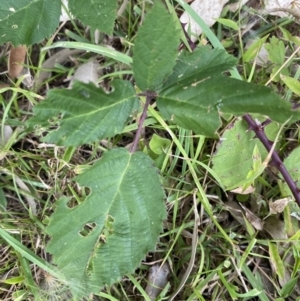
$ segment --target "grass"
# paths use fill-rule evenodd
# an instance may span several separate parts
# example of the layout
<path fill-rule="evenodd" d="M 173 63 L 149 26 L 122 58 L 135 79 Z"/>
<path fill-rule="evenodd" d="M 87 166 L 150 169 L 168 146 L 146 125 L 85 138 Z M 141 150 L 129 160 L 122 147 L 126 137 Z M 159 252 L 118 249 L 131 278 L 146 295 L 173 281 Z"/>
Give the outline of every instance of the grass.
<path fill-rule="evenodd" d="M 152 105 L 149 109 L 145 134 L 140 144 L 146 146 L 154 133 L 171 141 L 171 145 L 161 163 L 161 172 L 166 189 L 168 216 L 156 250 L 148 255 L 134 274 L 126 276 L 117 283 L 92 296 L 87 300 L 151 300 L 145 291 L 149 269 L 153 264 L 166 262 L 170 267 L 169 283 L 156 300 L 166 300 L 173 295 L 175 300 L 279 300 L 299 300 L 299 276 L 300 256 L 299 231 L 290 236 L 294 229 L 298 229 L 297 222 L 284 213 L 278 214 L 279 219 L 267 219 L 261 231 L 254 227 L 253 218 L 266 219 L 268 215 L 267 200 L 280 198 L 280 188 L 267 172 L 256 184 L 256 192 L 249 196 L 224 193 L 217 175 L 211 168 L 210 160 L 216 148 L 216 141 L 167 124 Z M 2 108 L 2 130 L 4 124 L 12 126 L 14 132 L 9 141 L 0 148 L 0 228 L 1 232 L 0 247 L 0 299 L 5 301 L 12 300 L 74 300 L 70 295 L 70 290 L 80 293 L 85 287 L 66 279 L 50 265 L 52 257 L 44 251 L 49 238 L 43 233 L 56 202 L 63 195 L 80 201 L 88 192 L 72 181 L 73 177 L 85 169 L 108 149 L 116 145 L 130 147 L 138 120 L 127 126 L 122 134 L 110 140 L 75 148 L 67 148 L 41 143 L 41 132 L 30 133 L 23 127 L 24 122 L 31 114 L 32 105 L 44 98 L 48 88 L 66 86 L 64 80 L 74 69 L 75 63 L 68 62 L 63 68 L 57 65 L 52 66 L 53 74 L 39 89 L 23 89 L 19 82 L 0 89 L 0 101 Z M 138 26 L 137 18 L 132 17 L 139 12 L 141 19 L 148 5 L 135 3 L 130 5 L 116 24 L 115 32 L 121 37 L 121 53 L 116 61 L 107 59 L 105 63 L 107 68 L 101 78 L 103 85 L 108 78 L 117 77 L 131 79 L 131 71 L 121 65 L 130 61 L 131 49 Z M 230 74 L 237 78 L 251 78 L 253 82 L 266 83 L 271 79 L 271 68 L 264 69 L 241 60 L 241 53 L 245 53 L 245 37 L 218 23 L 211 30 L 204 27 L 203 41 L 206 37 L 214 47 L 223 47 L 219 40 L 229 39 L 233 43 L 226 49 L 240 58 L 240 65 Z M 46 59 L 44 52 L 39 62 L 37 58 L 41 50 L 50 50 L 63 42 L 55 42 L 59 38 L 76 38 L 81 47 L 89 38 L 78 24 L 67 23 L 46 44 L 30 47 L 31 61 L 29 67 L 33 73 L 43 72 L 42 66 Z M 291 54 L 296 45 L 281 37 L 280 25 L 292 34 L 296 35 L 295 23 L 288 19 L 269 17 L 261 19 L 250 33 L 258 38 L 269 34 L 280 38 Z M 296 124 L 284 131 L 282 154 L 290 143 L 299 143 L 299 130 Z M 271 83 L 272 88 L 289 97 L 293 97 L 282 82 Z M 224 16 L 233 19 L 239 24 L 245 22 L 239 14 L 231 15 Z M 94 46 L 100 51 L 96 57 L 100 62 L 102 47 Z M 185 10 L 190 10 L 183 0 L 179 2 Z M 90 54 L 81 56 L 81 61 L 88 61 Z M 6 59 L 4 55 L 0 58 L 0 63 L 3 67 Z M 1 81 L 9 83 L 8 79 L 2 74 Z M 69 30 L 67 36 L 64 31 L 65 27 Z M 239 206 L 239 200 L 246 209 Z M 202 21 L 195 16 L 200 25 Z M 113 57 L 115 51 L 109 51 Z M 64 45 L 71 45 L 68 40 Z"/>

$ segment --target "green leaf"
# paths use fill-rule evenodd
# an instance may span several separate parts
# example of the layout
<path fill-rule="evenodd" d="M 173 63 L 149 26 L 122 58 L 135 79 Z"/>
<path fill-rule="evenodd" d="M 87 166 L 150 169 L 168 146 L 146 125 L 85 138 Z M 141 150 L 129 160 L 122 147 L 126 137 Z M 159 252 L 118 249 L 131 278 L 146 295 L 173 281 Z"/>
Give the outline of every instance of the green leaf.
<path fill-rule="evenodd" d="M 268 243 L 269 247 L 269 249 L 270 261 L 275 270 L 279 277 L 279 278 L 283 279 L 285 270 L 283 262 L 279 254 L 277 244 L 269 241 Z"/>
<path fill-rule="evenodd" d="M 181 53 L 178 59 L 171 75 L 167 79 L 162 88 L 162 92 L 163 91 L 172 86 L 176 84 L 184 87 L 205 79 L 213 74 L 221 73 L 235 66 L 238 60 L 232 56 L 227 54 L 227 52 L 221 49 L 212 49 L 208 46 L 202 46 L 196 49 L 192 53 L 185 51 Z"/>
<path fill-rule="evenodd" d="M 88 43 L 78 42 L 72 42 L 64 41 L 62 42 L 58 42 L 51 44 L 53 45 L 47 46 L 42 48 L 42 51 L 45 51 L 49 49 L 58 48 L 62 48 L 81 49 L 90 52 L 97 53 L 106 57 L 108 57 L 125 64 L 130 65 L 132 62 L 132 58 L 129 56 L 120 52 L 110 48 L 92 44 Z"/>
<path fill-rule="evenodd" d="M 111 35 L 113 32 L 113 28 L 115 20 L 117 14 L 118 0 L 68 0 L 68 6 L 72 14 L 78 18 L 83 24 L 88 25 L 94 29 L 98 29 L 101 31 Z"/>
<path fill-rule="evenodd" d="M 283 162 L 288 172 L 299 188 L 300 180 L 300 147 L 297 147 L 291 152 L 287 158 L 285 158 Z M 283 190 L 282 195 L 284 196 L 293 195 L 285 181 L 282 188 Z"/>
<path fill-rule="evenodd" d="M 268 154 L 261 142 L 257 139 L 253 139 L 255 135 L 253 131 L 248 131 L 248 126 L 245 121 L 241 120 L 235 122 L 233 126 L 225 131 L 222 136 L 220 141 L 217 146 L 217 149 L 212 159 L 213 169 L 217 174 L 225 187 L 228 190 L 241 186 L 254 180 L 252 179 L 247 180 L 247 176 L 253 169 L 254 160 L 252 156 L 257 145 L 257 150 L 264 161 Z M 275 123 L 270 123 L 265 130 L 267 137 L 273 141 L 280 128 Z"/>
<path fill-rule="evenodd" d="M 0 188 L 0 212 L 4 213 L 5 212 L 7 208 L 6 209 L 7 204 L 7 200 L 5 196 L 4 192 L 2 188 Z"/>
<path fill-rule="evenodd" d="M 162 228 L 162 222 L 166 215 L 166 211 L 163 200 L 164 194 L 159 176 L 148 156 L 141 152 L 131 154 L 126 149 L 116 149 L 106 153 L 94 166 L 75 179 L 82 186 L 88 186 L 91 190 L 90 195 L 79 205 L 74 208 L 68 208 L 68 198 L 61 199 L 56 210 L 52 216 L 50 224 L 47 228 L 47 233 L 53 237 L 46 250 L 53 254 L 53 261 L 68 280 L 92 292 L 97 292 L 105 285 L 110 285 L 121 278 L 124 274 L 133 272 L 148 251 L 153 250 L 155 246 Z"/>
<path fill-rule="evenodd" d="M 19 1 L 11 0 L 6 0 L 4 1 L 0 1 L 0 31 L 1 43 L 10 42 L 15 45 L 23 44 L 30 45 L 37 43 L 48 37 L 54 32 L 58 25 L 61 11 L 61 0 L 17 0 Z"/>
<path fill-rule="evenodd" d="M 172 75 L 167 79 L 158 95 L 157 104 L 164 118 L 172 121 L 182 127 L 210 137 L 214 137 L 215 133 L 221 124 L 220 117 L 221 114 L 227 114 L 242 115 L 246 113 L 252 113 L 259 114 L 270 117 L 272 120 L 283 123 L 293 115 L 290 104 L 283 100 L 269 89 L 265 87 L 223 76 L 221 73 L 235 65 L 236 59 L 227 54 L 226 51 L 219 49 L 210 50 L 210 47 L 201 47 L 192 53 L 183 52 L 180 56 L 175 66 Z"/>
<path fill-rule="evenodd" d="M 237 23 L 232 20 L 227 19 L 223 18 L 218 18 L 216 21 L 228 27 L 238 31 L 239 29 L 239 27 Z"/>
<path fill-rule="evenodd" d="M 159 155 L 165 152 L 169 146 L 170 146 L 171 142 L 169 139 L 163 138 L 157 135 L 158 134 L 153 134 L 153 135 L 149 143 L 149 147 L 155 154 Z"/>
<path fill-rule="evenodd" d="M 280 294 L 283 298 L 287 298 L 290 297 L 295 287 L 298 282 L 299 278 L 299 276 L 294 278 L 293 278 L 286 282 L 282 288 L 280 292 Z"/>
<path fill-rule="evenodd" d="M 43 140 L 50 143 L 55 143 L 59 145 L 72 146 L 93 142 L 101 139 L 114 136 L 122 131 L 131 113 L 138 108 L 139 103 L 135 95 L 135 91 L 130 83 L 125 81 L 117 80 L 112 83 L 113 91 L 109 94 L 98 88 L 92 83 L 88 84 L 76 82 L 71 90 L 67 89 L 53 89 L 49 91 L 48 98 L 33 108 L 35 116 L 30 119 L 27 124 L 36 128 L 40 126 L 45 127 L 58 127 L 58 129 L 51 131 Z"/>
<path fill-rule="evenodd" d="M 155 91 L 161 86 L 164 79 L 171 74 L 177 56 L 180 36 L 180 32 L 176 27 L 176 22 L 170 13 L 168 13 L 160 1 L 156 1 L 152 9 L 147 15 L 143 24 L 139 30 L 138 33 L 133 50 L 133 70 L 137 86 L 138 86 L 141 91 L 147 91 L 145 90 Z"/>
<path fill-rule="evenodd" d="M 268 35 L 266 35 L 266 36 L 257 40 L 244 52 L 243 57 L 244 62 L 249 62 L 255 58 L 258 54 L 261 48 L 267 39 L 268 37 Z"/>
<path fill-rule="evenodd" d="M 252 168 L 248 173 L 246 178 L 246 182 L 247 183 L 243 184 L 243 191 L 247 189 L 262 172 L 263 172 L 264 168 L 261 158 L 261 155 L 258 147 L 256 143 L 255 145 L 252 156 Z"/>
<path fill-rule="evenodd" d="M 281 80 L 285 83 L 290 90 L 297 95 L 300 96 L 300 84 L 299 80 L 296 79 L 291 77 L 287 76 L 281 74 L 280 76 Z"/>
<path fill-rule="evenodd" d="M 284 63 L 285 59 L 285 47 L 283 41 L 282 41 L 277 38 L 273 36 L 270 39 L 270 43 L 266 43 L 265 45 L 265 49 L 267 50 L 269 56 L 269 60 L 274 63 L 277 64 L 281 65 Z"/>
<path fill-rule="evenodd" d="M 272 81 L 277 82 L 280 80 L 280 75 L 288 76 L 290 73 L 288 68 L 286 67 L 282 68 L 282 65 L 275 65 L 272 69 L 271 75 Z"/>

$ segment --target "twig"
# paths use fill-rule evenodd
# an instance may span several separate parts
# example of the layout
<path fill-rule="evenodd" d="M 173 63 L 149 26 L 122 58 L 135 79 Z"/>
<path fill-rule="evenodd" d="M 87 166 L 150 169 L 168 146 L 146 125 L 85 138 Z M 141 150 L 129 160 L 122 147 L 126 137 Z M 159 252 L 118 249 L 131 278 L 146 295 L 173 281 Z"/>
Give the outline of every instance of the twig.
<path fill-rule="evenodd" d="M 143 110 L 143 112 L 139 121 L 137 132 L 136 132 L 132 147 L 131 148 L 130 152 L 133 153 L 136 151 L 139 139 L 140 139 L 141 132 L 143 127 L 143 124 L 147 116 L 147 113 L 148 107 L 152 98 L 153 98 L 153 94 L 149 93 L 146 92 L 146 101 Z"/>
<path fill-rule="evenodd" d="M 185 31 L 185 27 L 186 23 L 180 23 L 182 27 L 183 32 L 191 49 L 192 51 L 195 50 L 195 49 L 197 46 L 191 39 L 186 30 Z M 184 45 L 183 43 L 179 46 L 179 50 L 183 50 L 182 49 Z"/>

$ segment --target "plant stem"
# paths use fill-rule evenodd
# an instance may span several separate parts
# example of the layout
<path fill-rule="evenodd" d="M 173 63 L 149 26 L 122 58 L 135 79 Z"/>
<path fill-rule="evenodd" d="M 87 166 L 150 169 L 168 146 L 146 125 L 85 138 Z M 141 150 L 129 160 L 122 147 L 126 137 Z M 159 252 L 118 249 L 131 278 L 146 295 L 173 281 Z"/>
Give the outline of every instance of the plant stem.
<path fill-rule="evenodd" d="M 135 135 L 134 139 L 130 152 L 133 153 L 136 151 L 137 147 L 140 137 L 143 126 L 143 124 L 147 116 L 147 113 L 148 107 L 153 96 L 153 94 L 149 93 L 148 95 L 146 92 L 146 100 L 141 117 L 139 121 L 139 123 L 137 131 Z"/>
<path fill-rule="evenodd" d="M 277 167 L 280 172 L 285 180 L 291 191 L 294 196 L 297 203 L 300 207 L 300 190 L 296 185 L 283 163 L 278 154 L 277 151 L 274 150 L 272 154 L 272 160 L 273 164 Z M 256 136 L 262 143 L 267 150 L 269 153 L 272 147 L 272 143 L 266 136 L 264 130 L 262 126 L 255 123 L 255 122 L 249 114 L 247 114 L 243 116 L 244 120 L 248 123 L 250 130 L 252 130 L 255 132 Z"/>

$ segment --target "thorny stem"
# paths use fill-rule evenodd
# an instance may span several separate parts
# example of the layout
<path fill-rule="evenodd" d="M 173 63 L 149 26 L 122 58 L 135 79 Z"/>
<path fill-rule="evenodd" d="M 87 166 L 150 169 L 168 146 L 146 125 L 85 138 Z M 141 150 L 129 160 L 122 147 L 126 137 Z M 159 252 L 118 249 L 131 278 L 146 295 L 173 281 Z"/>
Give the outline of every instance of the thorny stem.
<path fill-rule="evenodd" d="M 153 98 L 153 93 L 147 93 L 146 91 L 146 100 L 141 117 L 139 121 L 138 128 L 136 133 L 134 139 L 130 152 L 133 153 L 136 151 L 137 147 L 140 137 L 143 126 L 143 124 L 147 116 L 147 113 L 148 107 L 152 98 Z"/>
<path fill-rule="evenodd" d="M 284 179 L 289 187 L 292 193 L 293 194 L 298 205 L 300 208 L 300 190 L 297 186 L 295 182 L 294 182 L 279 156 L 276 150 L 275 152 L 275 149 L 272 153 L 272 161 L 282 175 Z M 269 153 L 271 149 L 273 144 L 266 136 L 264 131 L 264 127 L 272 121 L 268 119 L 265 122 L 260 125 L 256 124 L 255 122 L 249 114 L 247 114 L 243 116 L 244 120 L 248 123 L 249 127 L 249 129 L 254 131 L 256 135 L 256 136 L 262 143 L 267 150 Z M 185 34 L 188 39 L 188 36 L 185 30 L 184 25 L 182 23 L 182 27 Z M 294 105 L 293 109 L 298 108 L 299 104 L 298 105 Z M 187 41 L 191 42 L 189 39 Z"/>
<path fill-rule="evenodd" d="M 300 191 L 296 184 L 293 180 L 290 175 L 279 156 L 277 152 L 277 151 L 274 150 L 272 154 L 272 160 L 273 164 L 277 167 L 280 172 L 285 180 L 291 191 L 294 196 L 297 203 L 300 207 Z M 257 138 L 261 141 L 269 153 L 272 147 L 272 143 L 266 136 L 264 130 L 262 126 L 255 123 L 255 122 L 249 114 L 247 114 L 243 116 L 244 120 L 248 123 L 249 127 L 249 129 L 254 131 L 256 135 Z"/>

